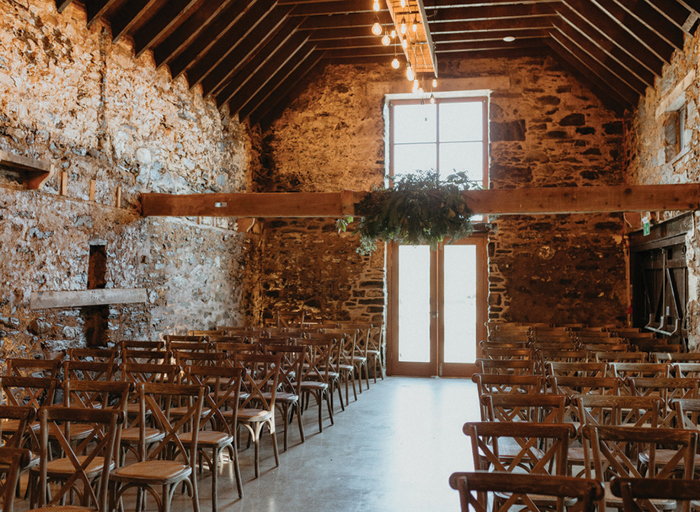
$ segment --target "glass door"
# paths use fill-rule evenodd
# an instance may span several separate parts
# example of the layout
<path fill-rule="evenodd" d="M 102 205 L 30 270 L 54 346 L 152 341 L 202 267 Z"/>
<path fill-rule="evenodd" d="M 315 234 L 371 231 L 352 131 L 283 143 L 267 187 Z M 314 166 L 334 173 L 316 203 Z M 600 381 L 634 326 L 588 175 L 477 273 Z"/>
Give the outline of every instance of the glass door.
<path fill-rule="evenodd" d="M 390 251 L 389 334 L 388 372 L 392 374 L 422 376 L 469 376 L 475 369 L 474 362 L 477 356 L 478 341 L 485 336 L 486 308 L 486 268 L 485 237 L 475 237 L 450 245 L 442 245 L 434 252 L 427 246 L 392 245 Z"/>

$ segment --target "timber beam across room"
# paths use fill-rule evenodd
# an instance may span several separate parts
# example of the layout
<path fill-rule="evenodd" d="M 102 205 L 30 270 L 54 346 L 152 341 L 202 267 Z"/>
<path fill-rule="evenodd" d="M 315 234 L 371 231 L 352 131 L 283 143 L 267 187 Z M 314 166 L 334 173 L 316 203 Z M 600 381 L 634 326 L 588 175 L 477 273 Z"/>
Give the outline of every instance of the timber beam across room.
<path fill-rule="evenodd" d="M 463 192 L 469 206 L 475 214 L 494 215 L 515 215 L 624 212 L 641 211 L 683 211 L 700 209 L 700 184 L 581 187 L 529 188 L 478 190 L 467 190 Z M 259 193 L 219 193 L 179 195 L 148 193 L 142 195 L 142 212 L 143 216 L 220 217 L 342 217 L 355 214 L 354 206 L 367 192 L 343 191 L 339 192 Z"/>

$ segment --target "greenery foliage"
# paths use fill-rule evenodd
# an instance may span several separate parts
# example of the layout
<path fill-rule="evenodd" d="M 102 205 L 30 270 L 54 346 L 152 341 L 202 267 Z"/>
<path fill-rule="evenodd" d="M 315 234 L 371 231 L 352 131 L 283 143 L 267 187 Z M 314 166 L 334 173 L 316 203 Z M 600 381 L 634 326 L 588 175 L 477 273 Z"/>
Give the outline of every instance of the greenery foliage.
<path fill-rule="evenodd" d="M 420 171 L 413 174 L 402 175 L 395 178 L 392 187 L 375 189 L 368 193 L 355 207 L 356 215 L 360 217 L 355 232 L 360 235 L 359 253 L 368 254 L 375 250 L 377 241 L 389 242 L 394 241 L 410 245 L 429 244 L 433 250 L 446 239 L 457 240 L 469 236 L 472 231 L 471 217 L 473 213 L 468 207 L 461 190 L 480 188 L 476 182 L 469 180 L 464 172 L 455 173 L 441 181 L 437 171 Z M 337 221 L 339 231 L 346 231 L 354 218 L 348 217 Z"/>

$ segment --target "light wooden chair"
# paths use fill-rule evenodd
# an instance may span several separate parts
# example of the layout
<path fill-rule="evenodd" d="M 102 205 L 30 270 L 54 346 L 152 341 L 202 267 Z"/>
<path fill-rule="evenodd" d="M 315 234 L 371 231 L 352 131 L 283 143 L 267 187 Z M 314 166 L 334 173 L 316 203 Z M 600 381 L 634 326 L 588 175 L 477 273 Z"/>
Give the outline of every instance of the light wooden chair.
<path fill-rule="evenodd" d="M 53 405 L 56 391 L 60 384 L 58 379 L 52 378 L 18 377 L 12 376 L 0 377 L 0 389 L 5 398 L 7 404 L 16 407 L 26 406 L 38 411 L 45 407 Z M 30 421 L 26 429 L 30 449 L 39 454 L 40 446 L 38 435 L 41 426 L 38 421 Z M 12 419 L 4 419 L 1 424 L 3 435 L 15 434 L 21 426 L 20 420 Z"/>
<path fill-rule="evenodd" d="M 533 359 L 527 360 L 508 360 L 490 359 L 478 358 L 476 361 L 477 368 L 480 373 L 505 374 L 518 375 L 534 375 L 536 363 Z"/>
<path fill-rule="evenodd" d="M 546 423 L 563 423 L 565 410 L 568 402 L 568 397 L 564 395 L 542 394 L 485 394 L 480 398 L 486 408 L 488 421 L 519 422 Z"/>
<path fill-rule="evenodd" d="M 281 355 L 257 354 L 237 354 L 236 363 L 246 370 L 243 380 L 242 387 L 244 391 L 237 413 L 238 417 L 238 428 L 244 427 L 249 433 L 254 444 L 255 458 L 255 477 L 259 478 L 260 445 L 263 429 L 267 425 L 272 442 L 275 461 L 275 466 L 279 468 L 279 457 L 276 434 L 275 407 L 276 394 L 278 390 L 281 360 Z M 224 412 L 224 417 L 228 416 L 229 412 Z"/>
<path fill-rule="evenodd" d="M 695 399 L 699 398 L 699 383 L 698 379 L 690 378 L 629 378 L 628 381 L 633 395 L 640 396 L 652 396 L 661 398 L 663 404 L 661 414 L 661 423 L 657 426 L 667 428 L 675 428 L 680 422 L 672 403 L 676 401 L 686 399 Z"/>
<path fill-rule="evenodd" d="M 607 367 L 606 363 L 588 362 L 569 362 L 551 361 L 546 363 L 545 368 L 547 377 L 554 377 L 563 376 L 572 377 L 606 377 Z"/>
<path fill-rule="evenodd" d="M 486 347 L 481 349 L 482 356 L 489 359 L 506 360 L 533 360 L 535 356 L 534 350 L 527 348 L 523 349 L 501 348 Z"/>
<path fill-rule="evenodd" d="M 658 510 L 652 500 L 675 501 L 677 510 L 685 512 L 690 512 L 694 500 L 696 502 L 700 500 L 700 485 L 697 479 L 690 480 L 686 479 L 628 478 L 614 477 L 609 485 L 613 495 L 622 499 L 623 508 L 624 512 L 645 512 Z"/>
<path fill-rule="evenodd" d="M 42 512 L 52 511 L 75 491 L 80 500 L 81 508 L 69 507 L 74 510 L 95 510 L 101 512 L 108 512 L 108 489 L 110 472 L 115 466 L 113 458 L 117 441 L 124 415 L 124 411 L 91 409 L 54 406 L 42 409 L 39 414 L 41 423 L 41 442 L 40 463 L 38 471 L 38 487 L 32 485 L 32 503 L 37 504 Z M 56 441 L 65 456 L 48 460 L 51 449 L 49 443 L 50 439 Z M 86 433 L 77 443 L 72 442 L 72 429 L 78 429 Z M 58 489 L 49 486 L 50 482 L 58 485 Z"/>
<path fill-rule="evenodd" d="M 628 478 L 671 478 L 678 477 L 689 479 L 693 478 L 694 464 L 694 456 L 697 446 L 698 433 L 688 430 L 609 426 L 584 426 L 583 435 L 587 442 L 587 452 L 590 462 L 585 468 L 593 467 L 593 476 L 605 486 L 605 497 L 599 501 L 599 510 L 605 510 L 606 506 L 619 509 L 623 507 L 622 500 L 610 491 L 610 481 L 613 476 Z M 674 510 L 676 506 L 675 500 L 657 500 L 653 502 L 657 510 Z M 663 449 L 666 454 L 662 460 L 657 458 L 657 451 Z M 588 479 L 592 475 L 587 473 Z"/>
<path fill-rule="evenodd" d="M 229 450 L 229 460 L 233 467 L 239 497 L 243 498 L 243 489 L 240 469 L 236 431 L 237 425 L 241 383 L 245 370 L 241 368 L 206 366 L 188 366 L 185 370 L 187 384 L 203 386 L 206 381 L 211 391 L 206 395 L 204 404 L 209 412 L 202 417 L 198 437 L 198 447 L 199 453 L 206 461 L 212 476 L 211 488 L 212 492 L 212 512 L 218 512 L 218 475 L 221 456 L 224 450 Z M 185 432 L 180 435 L 180 439 L 185 445 L 191 442 L 192 432 Z M 207 431 L 203 427 L 213 422 L 213 429 Z M 225 417 L 224 411 L 229 412 Z"/>
<path fill-rule="evenodd" d="M 154 383 L 147 382 L 136 384 L 140 405 L 138 426 L 139 434 L 138 462 L 117 468 L 111 473 L 112 487 L 110 507 L 113 511 L 126 491 L 133 488 L 146 491 L 155 498 L 159 512 L 166 512 L 170 510 L 170 504 L 177 485 L 184 482 L 191 494 L 193 512 L 199 512 L 199 508 L 196 461 L 201 414 L 206 387 L 202 386 Z M 164 436 L 157 442 L 151 442 L 147 435 L 146 424 L 147 411 Z M 175 422 L 170 416 L 169 411 L 173 404 L 180 404 L 183 400 L 189 407 L 189 411 Z M 188 430 L 191 434 L 186 444 L 179 436 Z M 157 489 L 162 489 L 162 496 L 158 493 Z M 173 455 L 177 455 L 178 459 L 174 460 Z M 136 499 L 139 505 L 142 500 Z"/>
<path fill-rule="evenodd" d="M 488 417 L 488 411 L 481 399 L 483 395 L 488 394 L 518 395 L 529 394 L 538 394 L 542 392 L 544 388 L 544 378 L 536 375 L 510 375 L 484 374 L 476 373 L 472 375 L 472 381 L 476 383 L 482 421 L 487 421 Z"/>
<path fill-rule="evenodd" d="M 306 362 L 303 367 L 303 373 L 301 377 L 301 388 L 303 403 L 301 410 L 308 407 L 310 396 L 313 395 L 317 403 L 318 411 L 318 416 L 319 430 L 321 433 L 323 428 L 322 413 L 323 402 L 325 401 L 327 405 L 331 425 L 334 424 L 332 400 L 331 395 L 331 387 L 329 374 L 330 368 L 329 362 L 334 345 L 333 340 L 325 339 L 317 340 L 304 340 L 303 343 L 307 348 L 306 357 Z"/>
<path fill-rule="evenodd" d="M 517 474 L 506 472 L 492 472 L 479 471 L 475 472 L 453 473 L 449 480 L 451 487 L 459 491 L 462 512 L 489 512 L 488 502 L 494 501 L 497 495 L 509 496 L 499 508 L 493 508 L 494 512 L 505 512 L 515 509 L 526 510 L 532 512 L 543 512 L 552 508 L 538 506 L 543 500 L 548 505 L 554 503 L 556 512 L 570 511 L 575 512 L 594 512 L 598 501 L 603 497 L 604 490 L 601 484 L 595 480 L 562 476 L 531 474 Z"/>

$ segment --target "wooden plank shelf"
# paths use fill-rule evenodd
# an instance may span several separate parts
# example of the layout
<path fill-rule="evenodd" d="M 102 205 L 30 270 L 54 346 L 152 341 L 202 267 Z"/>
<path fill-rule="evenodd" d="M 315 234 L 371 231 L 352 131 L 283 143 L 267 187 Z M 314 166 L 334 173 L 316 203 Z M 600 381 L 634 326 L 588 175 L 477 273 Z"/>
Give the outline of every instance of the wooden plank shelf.
<path fill-rule="evenodd" d="M 53 165 L 50 163 L 19 155 L 0 150 L 0 169 L 6 170 L 19 173 L 22 180 L 26 188 L 30 190 L 39 190 L 43 185 L 52 175 L 54 171 Z"/>
<path fill-rule="evenodd" d="M 91 290 L 73 291 L 59 291 L 33 292 L 31 296 L 30 309 L 34 310 L 43 309 L 60 308 L 65 309 L 79 307 L 102 305 L 143 303 L 147 302 L 147 289 L 89 289 Z"/>

